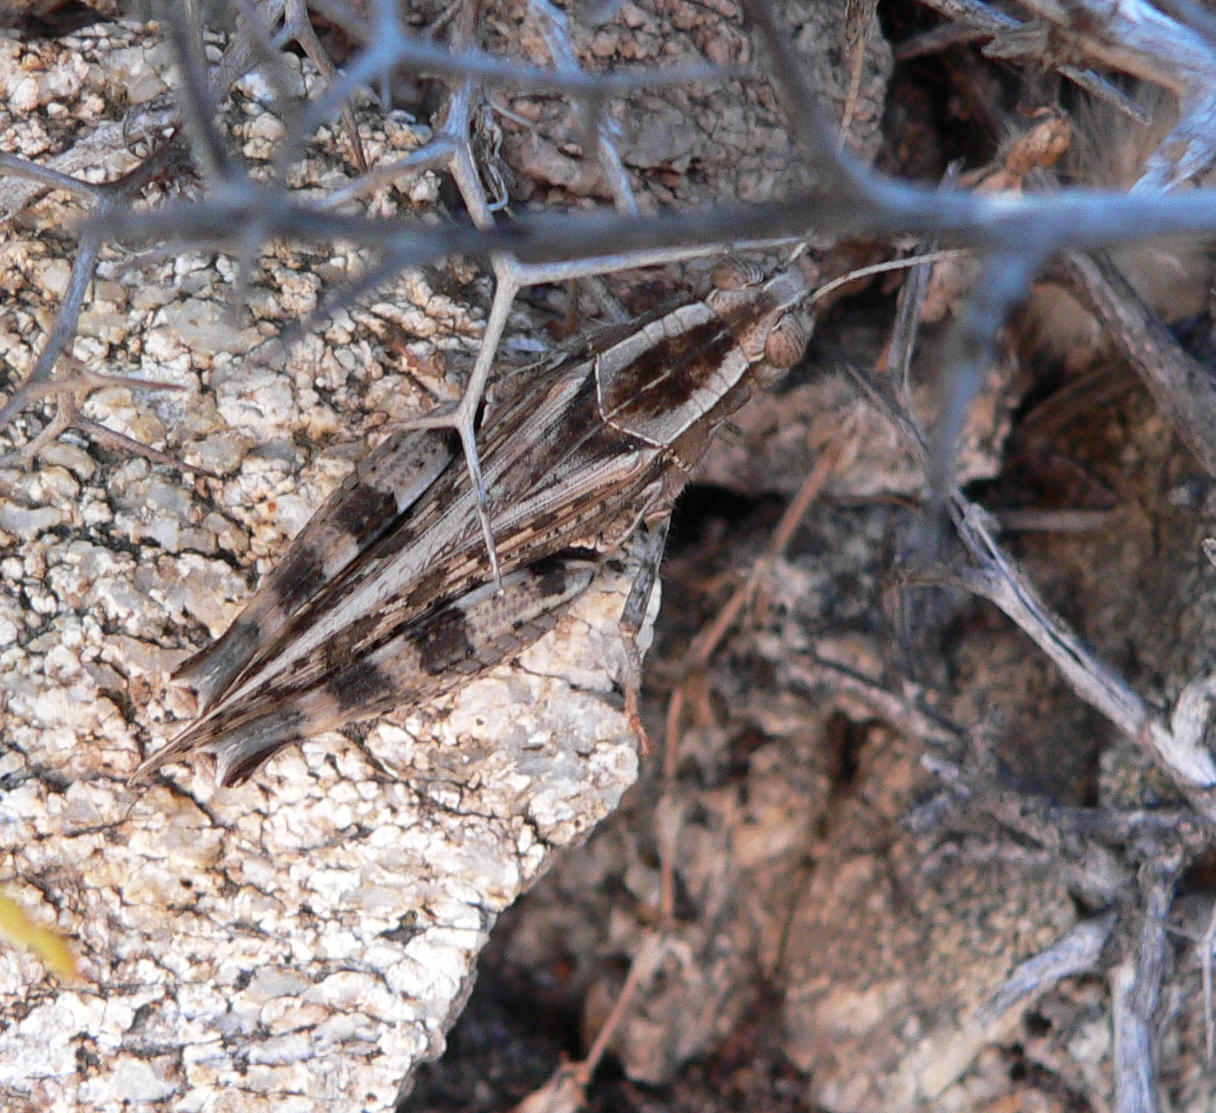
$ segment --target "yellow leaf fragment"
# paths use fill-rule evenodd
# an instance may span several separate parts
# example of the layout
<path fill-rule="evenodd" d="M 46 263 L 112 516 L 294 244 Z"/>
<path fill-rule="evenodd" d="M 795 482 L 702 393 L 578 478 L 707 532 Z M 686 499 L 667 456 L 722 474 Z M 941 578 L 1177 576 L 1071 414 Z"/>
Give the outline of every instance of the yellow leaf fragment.
<path fill-rule="evenodd" d="M 0 892 L 0 940 L 33 951 L 46 965 L 51 972 L 63 979 L 74 979 L 79 976 L 75 958 L 71 951 L 67 939 L 52 929 L 35 924 L 21 904 Z"/>

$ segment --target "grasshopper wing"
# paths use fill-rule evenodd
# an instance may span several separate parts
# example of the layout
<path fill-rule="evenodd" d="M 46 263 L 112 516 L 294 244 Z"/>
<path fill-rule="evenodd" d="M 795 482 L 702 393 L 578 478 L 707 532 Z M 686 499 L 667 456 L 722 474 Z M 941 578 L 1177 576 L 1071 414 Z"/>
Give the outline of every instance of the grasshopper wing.
<path fill-rule="evenodd" d="M 257 675 L 236 686 L 215 707 L 137 769 L 132 780 L 142 779 L 163 765 L 192 752 L 209 751 L 216 755 L 218 776 L 224 786 L 241 783 L 278 750 L 307 737 L 405 705 L 431 699 L 532 644 L 556 623 L 566 604 L 587 589 L 598 565 L 587 560 L 554 558 L 518 570 L 504 577 L 501 590 L 491 583 L 415 617 L 384 636 L 373 647 L 361 646 L 357 652 L 338 638 L 296 662 L 290 670 L 260 681 Z"/>
<path fill-rule="evenodd" d="M 391 434 L 348 476 L 293 541 L 284 557 L 223 636 L 182 664 L 174 676 L 194 688 L 208 709 L 234 684 L 261 649 L 275 640 L 293 616 L 344 573 L 358 555 L 394 526 L 451 462 L 454 453 L 450 436 L 430 431 L 409 431 Z"/>

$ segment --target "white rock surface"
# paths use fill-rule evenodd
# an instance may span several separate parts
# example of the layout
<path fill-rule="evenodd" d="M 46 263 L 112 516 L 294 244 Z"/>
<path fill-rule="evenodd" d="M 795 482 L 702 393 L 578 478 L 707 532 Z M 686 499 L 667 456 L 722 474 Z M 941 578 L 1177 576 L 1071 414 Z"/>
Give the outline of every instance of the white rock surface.
<path fill-rule="evenodd" d="M 246 312 L 231 323 L 232 270 L 226 261 L 186 255 L 133 272 L 119 253 L 103 255 L 75 352 L 94 370 L 185 386 L 174 393 L 108 386 L 83 403 L 89 418 L 221 475 L 219 482 L 120 454 L 68 433 L 31 465 L 0 468 L 0 886 L 38 922 L 66 936 L 80 960 L 79 983 L 59 983 L 34 955 L 0 944 L 0 1106 L 58 1113 L 102 1113 L 124 1108 L 243 1113 L 389 1109 L 410 1066 L 438 1052 L 468 990 L 476 956 L 500 911 L 613 807 L 636 774 L 635 738 L 608 690 L 623 661 L 616 623 L 629 577 L 611 571 L 521 664 L 470 685 L 441 707 L 404 709 L 397 724 L 378 724 L 360 745 L 334 735 L 281 754 L 246 787 L 217 791 L 206 763 L 173 767 L 149 788 L 125 784 L 141 757 L 174 735 L 193 710 L 191 696 L 167 683 L 174 665 L 230 621 L 258 578 L 367 445 L 367 429 L 426 406 L 399 353 L 421 366 L 442 348 L 471 360 L 483 310 L 477 293 L 448 298 L 412 274 L 370 308 L 350 312 L 284 358 L 266 343 L 315 303 L 310 267 L 323 264 L 328 277 L 358 272 L 357 257 L 302 258 L 276 246 L 255 267 Z M 163 58 L 131 27 L 111 24 L 58 41 L 0 43 L 0 145 L 72 173 L 80 150 L 116 171 L 128 169 L 114 89 L 138 88 L 144 101 L 164 90 Z M 59 193 L 37 199 L 26 179 L 0 179 L 0 217 L 21 214 L 5 228 L 0 267 L 7 294 L 0 357 L 23 375 L 46 337 L 74 246 L 68 223 L 82 214 Z M 417 145 L 423 135 L 369 112 L 363 134 L 372 159 Z M 266 109 L 250 99 L 239 106 L 254 157 L 274 138 L 276 121 L 249 127 Z M 21 447 L 49 417 L 29 410 L 0 435 L 0 452 Z M 340 155 L 312 153 L 308 172 L 327 183 L 350 173 Z M 375 199 L 381 213 L 431 195 L 409 184 Z M 63 105 L 50 143 L 47 98 Z"/>

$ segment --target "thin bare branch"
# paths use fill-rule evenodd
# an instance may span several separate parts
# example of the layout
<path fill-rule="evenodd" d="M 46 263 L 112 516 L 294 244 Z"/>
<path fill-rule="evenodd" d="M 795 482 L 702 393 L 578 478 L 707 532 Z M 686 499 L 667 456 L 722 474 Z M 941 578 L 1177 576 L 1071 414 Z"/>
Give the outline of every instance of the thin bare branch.
<path fill-rule="evenodd" d="M 0 152 L 0 171 L 37 182 L 51 189 L 63 189 L 83 200 L 98 201 L 102 195 L 102 191 L 97 185 L 86 182 L 48 167 L 36 164 L 11 154 Z"/>
<path fill-rule="evenodd" d="M 505 61 L 477 49 L 452 50 L 416 39 L 398 26 L 372 39 L 367 47 L 312 106 L 304 118 L 304 125 L 309 131 L 332 117 L 345 99 L 360 87 L 372 85 L 381 74 L 401 65 L 421 75 L 464 80 L 477 79 L 483 86 L 525 88 L 538 92 L 561 93 L 586 97 L 621 97 L 640 90 L 701 83 L 710 84 L 741 76 L 740 71 L 707 65 L 689 65 L 661 71 L 619 71 L 609 74 L 566 73 Z"/>
<path fill-rule="evenodd" d="M 1113 343 L 1134 370 L 1204 469 L 1211 475 L 1216 475 L 1216 386 L 1209 372 L 1184 350 L 1157 317 L 1147 307 L 1108 256 L 1067 252 L 1059 257 L 1052 273 L 1061 276 L 1068 290 L 1102 323 Z"/>
<path fill-rule="evenodd" d="M 1134 956 L 1113 971 L 1111 981 L 1114 1034 L 1115 1113 L 1153 1113 L 1160 1108 L 1156 1071 L 1156 1016 L 1163 981 L 1167 973 L 1168 935 L 1167 918 L 1181 864 L 1164 858 L 1143 867 L 1144 902 L 1137 950 Z"/>
<path fill-rule="evenodd" d="M 214 85 L 210 79 L 202 39 L 202 26 L 189 23 L 184 6 L 165 0 L 160 4 L 161 16 L 168 30 L 182 84 L 176 107 L 189 138 L 194 159 L 202 174 L 210 180 L 226 179 L 233 175 L 234 166 L 223 136 L 219 133 L 214 120 L 216 101 Z"/>
<path fill-rule="evenodd" d="M 1021 963 L 998 990 L 981 1007 L 973 1021 L 981 1028 L 991 1024 L 1020 1004 L 1033 999 L 1065 978 L 1094 970 L 1114 930 L 1117 917 L 1112 913 L 1105 913 L 1082 921 L 1049 947 Z"/>
<path fill-rule="evenodd" d="M 24 382 L 0 408 L 0 430 L 9 424 L 27 403 L 26 389 L 38 386 L 49 378 L 58 360 L 73 340 L 88 287 L 92 279 L 100 248 L 100 238 L 86 230 L 82 235 L 72 267 L 67 288 L 34 367 Z"/>

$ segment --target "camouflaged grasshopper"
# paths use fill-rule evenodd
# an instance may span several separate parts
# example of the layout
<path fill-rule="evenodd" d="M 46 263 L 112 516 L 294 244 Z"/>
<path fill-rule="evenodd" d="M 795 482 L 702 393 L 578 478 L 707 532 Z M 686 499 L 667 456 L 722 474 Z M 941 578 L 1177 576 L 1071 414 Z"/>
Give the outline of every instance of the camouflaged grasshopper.
<path fill-rule="evenodd" d="M 595 332 L 509 378 L 505 394 L 490 407 L 477 435 L 501 577 L 495 584 L 479 520 L 477 500 L 451 434 L 430 431 L 401 432 L 386 439 L 323 505 L 225 635 L 185 663 L 176 675 L 197 690 L 204 710 L 194 723 L 137 769 L 137 778 L 196 750 L 214 752 L 222 785 L 240 783 L 284 745 L 442 693 L 528 646 L 556 623 L 564 606 L 588 586 L 602 557 L 619 549 L 640 526 L 664 522 L 717 427 L 752 395 L 803 356 L 811 324 L 800 308 L 809 291 L 801 273 L 791 268 L 766 279 L 756 266 L 731 260 L 717 266 L 709 295 Z M 643 612 L 654 581 L 635 586 Z"/>

